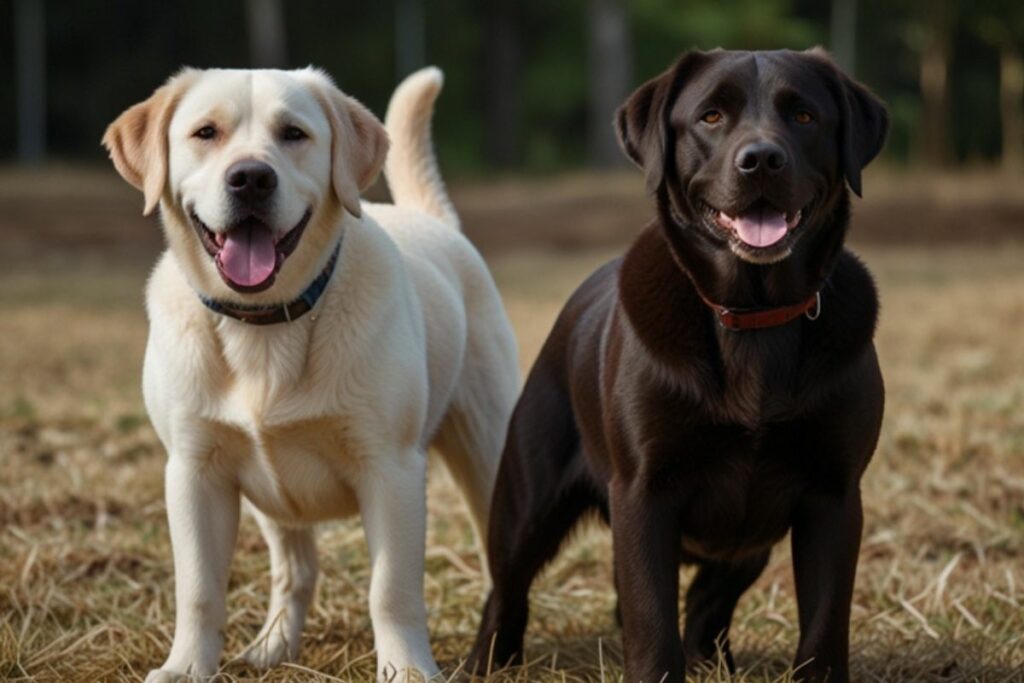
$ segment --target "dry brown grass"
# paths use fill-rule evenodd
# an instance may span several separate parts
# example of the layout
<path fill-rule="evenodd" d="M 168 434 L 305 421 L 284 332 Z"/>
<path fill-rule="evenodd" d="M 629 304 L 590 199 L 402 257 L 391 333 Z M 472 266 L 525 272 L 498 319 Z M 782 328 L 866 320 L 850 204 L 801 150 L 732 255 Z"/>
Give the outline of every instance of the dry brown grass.
<path fill-rule="evenodd" d="M 1024 246 L 998 248 L 873 248 L 864 255 L 879 278 L 885 306 L 878 340 L 888 387 L 888 411 L 879 451 L 864 481 L 866 527 L 853 609 L 852 666 L 856 679 L 867 681 L 1024 681 L 1024 267 Z M 145 330 L 140 291 L 148 262 L 120 264 L 54 257 L 4 265 L 0 290 L 0 679 L 54 681 L 138 680 L 167 655 L 173 626 L 172 571 L 161 489 L 164 455 L 145 419 L 138 388 Z M 493 680 L 538 681 L 619 681 L 621 649 L 612 613 L 609 534 L 599 527 L 583 529 L 533 588 L 527 665 Z M 319 535 L 323 572 L 299 664 L 277 669 L 259 680 L 372 680 L 371 630 L 367 611 L 368 563 L 360 525 L 353 520 L 326 526 Z M 451 675 L 468 651 L 479 617 L 482 587 L 467 517 L 443 470 L 431 474 L 426 590 L 435 655 Z M 732 632 L 743 681 L 786 681 L 798 634 L 787 548 L 779 547 L 764 575 L 740 603 Z M 491 260 L 520 339 L 524 369 L 534 356 L 565 296 L 608 251 L 565 254 L 510 252 Z M 243 522 L 231 578 L 225 660 L 238 654 L 261 625 L 269 588 L 267 557 L 254 523 Z M 232 662 L 223 668 L 227 680 L 256 678 L 256 672 Z M 702 681 L 728 680 L 720 670 L 693 678 Z"/>

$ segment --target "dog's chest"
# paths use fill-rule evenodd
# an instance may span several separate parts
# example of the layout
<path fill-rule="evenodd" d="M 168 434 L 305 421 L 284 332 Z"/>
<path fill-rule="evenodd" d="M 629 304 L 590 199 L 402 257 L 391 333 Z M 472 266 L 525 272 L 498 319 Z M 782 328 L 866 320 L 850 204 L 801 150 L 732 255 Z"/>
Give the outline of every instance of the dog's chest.
<path fill-rule="evenodd" d="M 701 392 L 701 403 L 708 412 L 711 420 L 717 423 L 737 423 L 751 428 L 783 419 L 795 410 L 799 399 L 798 379 L 800 370 L 799 336 L 786 330 L 771 330 L 757 338 L 737 337 L 734 332 L 721 341 L 721 359 L 713 372 L 706 363 L 694 363 L 689 369 L 690 377 L 699 377 L 698 381 L 704 388 Z"/>
<path fill-rule="evenodd" d="M 224 356 L 229 369 L 226 382 L 218 396 L 217 422 L 221 430 L 234 432 L 236 451 L 240 456 L 235 468 L 242 492 L 260 511 L 283 522 L 306 523 L 346 516 L 358 511 L 354 487 L 368 447 L 361 431 L 352 427 L 357 422 L 351 410 L 345 410 L 346 383 L 329 379 L 344 376 L 336 358 L 334 372 L 324 372 L 323 360 L 309 353 L 311 340 L 298 325 L 269 334 L 243 334 L 225 337 Z"/>
<path fill-rule="evenodd" d="M 700 558 L 726 560 L 767 549 L 780 540 L 789 529 L 796 504 L 806 485 L 806 474 L 798 459 L 797 450 L 781 429 L 767 429 L 754 433 L 738 427 L 721 429 L 720 437 L 699 455 L 685 457 L 686 462 L 677 474 L 680 488 L 682 545 L 685 553 Z"/>
<path fill-rule="evenodd" d="M 347 419 L 339 417 L 330 417 L 304 420 L 281 425 L 263 426 L 247 431 L 225 425 L 215 426 L 224 455 L 234 461 L 234 468 L 241 491 L 256 507 L 269 516 L 286 523 L 304 524 L 352 515 L 359 510 L 355 491 L 367 450 Z"/>

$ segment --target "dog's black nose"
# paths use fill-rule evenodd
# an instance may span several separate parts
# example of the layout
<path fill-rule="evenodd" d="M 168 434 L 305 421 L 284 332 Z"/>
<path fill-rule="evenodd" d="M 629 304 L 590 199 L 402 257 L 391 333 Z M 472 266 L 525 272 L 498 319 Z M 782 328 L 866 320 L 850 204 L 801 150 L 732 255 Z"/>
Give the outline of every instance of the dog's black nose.
<path fill-rule="evenodd" d="M 774 174 L 783 170 L 788 162 L 788 157 L 784 149 L 775 144 L 767 142 L 757 142 L 746 145 L 739 150 L 735 160 L 736 167 L 743 175 L 751 175 L 759 172 Z"/>
<path fill-rule="evenodd" d="M 273 168 L 264 162 L 249 160 L 237 162 L 229 167 L 226 174 L 226 180 L 229 193 L 240 200 L 249 203 L 263 201 L 269 198 L 276 188 L 278 183 L 277 175 Z"/>

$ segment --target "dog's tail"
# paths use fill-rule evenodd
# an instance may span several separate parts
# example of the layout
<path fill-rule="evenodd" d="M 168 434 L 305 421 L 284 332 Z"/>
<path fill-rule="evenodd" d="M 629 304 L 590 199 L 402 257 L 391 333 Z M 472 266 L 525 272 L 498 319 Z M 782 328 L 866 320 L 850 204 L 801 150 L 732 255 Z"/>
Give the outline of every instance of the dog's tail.
<path fill-rule="evenodd" d="M 385 119 L 385 125 L 391 144 L 385 167 L 385 173 L 393 200 L 396 205 L 416 208 L 434 216 L 457 229 L 461 228 L 460 221 L 448 195 L 437 164 L 431 134 L 431 122 L 434 103 L 442 87 L 443 77 L 441 70 L 435 67 L 428 67 L 411 74 L 396 89 L 389 104 Z"/>

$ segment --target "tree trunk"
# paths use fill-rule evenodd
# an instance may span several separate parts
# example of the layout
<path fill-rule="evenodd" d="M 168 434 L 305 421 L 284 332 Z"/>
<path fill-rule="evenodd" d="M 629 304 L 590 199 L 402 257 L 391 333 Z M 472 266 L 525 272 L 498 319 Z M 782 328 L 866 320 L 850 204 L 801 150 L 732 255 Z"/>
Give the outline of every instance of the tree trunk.
<path fill-rule="evenodd" d="M 949 107 L 948 84 L 950 33 L 949 4 L 944 1 L 934 3 L 929 12 L 928 33 L 921 58 L 920 69 L 920 83 L 922 99 L 922 117 L 919 150 L 920 159 L 929 165 L 940 167 L 949 162 L 948 113 Z"/>
<path fill-rule="evenodd" d="M 1002 165 L 1007 172 L 1020 173 L 1024 168 L 1024 57 L 1015 44 L 1007 43 L 1001 51 L 1000 92 L 1002 132 Z"/>
<path fill-rule="evenodd" d="M 617 144 L 613 130 L 613 121 L 616 110 L 629 94 L 632 80 L 632 53 L 627 18 L 627 0 L 589 0 L 587 9 L 588 31 L 588 78 L 589 100 L 588 125 L 588 152 L 591 162 L 598 167 L 608 168 L 624 164 L 625 160 Z"/>
<path fill-rule="evenodd" d="M 251 65 L 256 68 L 284 68 L 287 64 L 285 28 L 283 10 L 281 0 L 246 0 Z"/>
<path fill-rule="evenodd" d="M 425 13 L 423 0 L 397 0 L 395 18 L 395 56 L 396 82 L 425 65 Z"/>
<path fill-rule="evenodd" d="M 486 58 L 486 71 L 484 87 L 486 101 L 485 105 L 484 148 L 487 161 L 497 167 L 506 167 L 516 164 L 520 159 L 521 85 L 521 54 L 519 38 L 519 3 L 499 1 L 487 4 Z"/>
<path fill-rule="evenodd" d="M 832 0 L 830 24 L 830 47 L 833 55 L 839 65 L 851 76 L 855 76 L 856 62 L 857 6 L 857 0 Z"/>
<path fill-rule="evenodd" d="M 17 156 L 22 163 L 37 164 L 44 159 L 46 144 L 46 124 L 45 75 L 46 67 L 44 0 L 17 0 L 14 7 L 16 54 L 18 124 Z"/>

